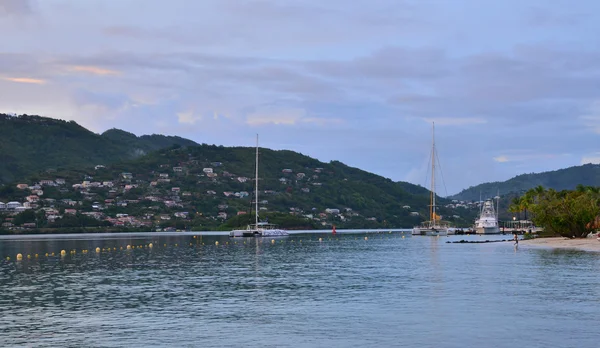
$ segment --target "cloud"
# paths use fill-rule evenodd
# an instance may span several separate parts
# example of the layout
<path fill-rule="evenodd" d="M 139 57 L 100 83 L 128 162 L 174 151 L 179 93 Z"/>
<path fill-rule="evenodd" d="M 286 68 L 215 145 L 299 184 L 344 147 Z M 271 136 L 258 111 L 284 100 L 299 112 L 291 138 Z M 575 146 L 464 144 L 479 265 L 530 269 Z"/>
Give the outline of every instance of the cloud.
<path fill-rule="evenodd" d="M 32 0 L 0 0 L 0 15 L 19 15 L 17 16 L 32 14 Z"/>
<path fill-rule="evenodd" d="M 71 70 L 79 72 L 83 72 L 90 73 L 96 75 L 117 75 L 121 74 L 118 71 L 114 70 L 106 69 L 94 66 L 72 66 Z"/>
<path fill-rule="evenodd" d="M 502 156 L 493 157 L 493 160 L 497 162 L 502 163 L 509 162 L 510 160 L 507 156 L 501 155 Z"/>
<path fill-rule="evenodd" d="M 592 164 L 600 164 L 600 152 L 595 152 L 597 153 L 590 154 L 583 157 L 582 158 L 580 164 L 587 164 L 591 163 Z"/>
<path fill-rule="evenodd" d="M 583 115 L 578 118 L 583 122 L 583 124 L 597 134 L 600 134 L 600 99 L 592 102 L 590 106 L 587 108 L 587 112 Z"/>
<path fill-rule="evenodd" d="M 187 111 L 185 112 L 181 112 L 177 113 L 178 121 L 179 123 L 184 124 L 188 124 L 192 125 L 202 120 L 202 115 L 198 115 L 196 114 L 192 111 Z"/>
<path fill-rule="evenodd" d="M 21 77 L 5 77 L 4 80 L 18 83 L 35 84 L 46 84 L 47 82 L 46 80 L 33 78 Z"/>

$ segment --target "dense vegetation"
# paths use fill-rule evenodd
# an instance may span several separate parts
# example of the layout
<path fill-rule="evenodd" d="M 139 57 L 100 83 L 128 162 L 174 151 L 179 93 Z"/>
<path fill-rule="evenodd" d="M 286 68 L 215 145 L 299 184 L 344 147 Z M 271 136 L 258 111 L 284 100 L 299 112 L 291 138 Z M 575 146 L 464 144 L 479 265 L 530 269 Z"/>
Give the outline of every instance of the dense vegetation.
<path fill-rule="evenodd" d="M 570 238 L 584 238 L 591 232 L 600 228 L 600 188 L 580 185 L 574 190 L 567 190 L 557 191 L 553 189 L 544 189 L 541 185 L 526 192 L 523 196 L 515 199 L 511 205 L 510 210 L 514 212 L 529 212 L 533 222 L 537 225 L 543 227 L 546 234 L 553 233 Z"/>
<path fill-rule="evenodd" d="M 117 161 L 135 158 L 152 151 L 176 144 L 183 146 L 198 145 L 194 142 L 183 138 L 158 135 L 144 136 L 138 137 L 133 134 L 114 129 L 108 131 L 101 135 L 92 132 L 82 127 L 73 121 L 65 121 L 43 117 L 26 115 L 16 116 L 0 114 L 0 180 L 0 184 L 10 182 L 36 173 L 78 167 L 88 167 L 99 164 L 106 165 Z"/>
<path fill-rule="evenodd" d="M 479 200 L 480 195 L 484 197 L 492 197 L 496 195 L 498 191 L 502 194 L 515 193 L 521 194 L 533 188 L 540 186 L 553 189 L 558 191 L 575 189 L 577 185 L 592 186 L 600 186 L 600 165 L 594 164 L 584 164 L 586 165 L 576 166 L 559 170 L 540 173 L 523 174 L 503 182 L 494 182 L 477 185 L 464 190 L 450 198 L 462 200 Z"/>

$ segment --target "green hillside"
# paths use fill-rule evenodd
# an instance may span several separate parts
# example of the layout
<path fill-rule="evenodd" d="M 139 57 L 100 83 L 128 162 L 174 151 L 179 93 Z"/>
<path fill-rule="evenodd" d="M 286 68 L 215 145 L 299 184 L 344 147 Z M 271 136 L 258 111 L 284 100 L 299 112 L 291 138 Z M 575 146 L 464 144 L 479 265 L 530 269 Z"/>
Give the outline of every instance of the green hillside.
<path fill-rule="evenodd" d="M 600 186 L 600 165 L 594 164 L 580 165 L 558 170 L 539 173 L 523 174 L 503 182 L 498 182 L 484 183 L 476 186 L 470 187 L 448 198 L 468 201 L 480 199 L 480 193 L 482 197 L 492 197 L 496 195 L 498 191 L 503 195 L 510 193 L 521 193 L 538 186 L 541 186 L 548 189 L 550 188 L 558 191 L 563 190 L 574 190 L 578 185 L 591 186 Z"/>
<path fill-rule="evenodd" d="M 99 164 L 105 165 L 117 161 L 135 158 L 149 152 L 176 144 L 184 146 L 197 145 L 195 142 L 181 138 L 156 135 L 137 137 L 133 134 L 118 130 L 110 130 L 101 135 L 92 132 L 82 127 L 73 121 L 65 121 L 43 117 L 26 115 L 14 116 L 0 114 L 0 179 L 0 184 L 13 181 L 28 175 L 49 170 L 64 168 L 93 166 Z"/>

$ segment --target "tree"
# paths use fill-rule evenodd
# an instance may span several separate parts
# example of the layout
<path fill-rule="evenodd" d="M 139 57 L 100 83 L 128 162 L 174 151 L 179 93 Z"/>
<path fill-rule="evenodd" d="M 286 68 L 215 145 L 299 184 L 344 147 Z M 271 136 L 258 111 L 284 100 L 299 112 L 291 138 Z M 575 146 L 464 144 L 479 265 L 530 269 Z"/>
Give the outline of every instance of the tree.
<path fill-rule="evenodd" d="M 573 191 L 562 191 L 558 192 L 552 189 L 545 190 L 537 188 L 533 189 L 528 192 L 529 196 L 532 200 L 529 206 L 533 215 L 533 221 L 538 225 L 542 226 L 546 231 L 555 233 L 570 238 L 584 238 L 597 227 L 595 223 L 600 215 L 600 192 L 598 188 L 590 187 L 579 187 Z"/>

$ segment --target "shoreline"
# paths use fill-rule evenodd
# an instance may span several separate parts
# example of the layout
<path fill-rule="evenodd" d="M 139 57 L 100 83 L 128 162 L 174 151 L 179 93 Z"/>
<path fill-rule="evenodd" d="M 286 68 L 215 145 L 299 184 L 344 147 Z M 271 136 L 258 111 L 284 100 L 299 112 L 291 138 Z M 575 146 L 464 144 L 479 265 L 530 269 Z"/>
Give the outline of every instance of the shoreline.
<path fill-rule="evenodd" d="M 595 238 L 574 239 L 570 239 L 563 237 L 550 237 L 546 238 L 538 238 L 526 240 L 519 240 L 519 246 L 522 246 L 534 248 L 557 249 L 567 249 L 584 251 L 595 252 L 600 252 L 600 241 Z"/>

